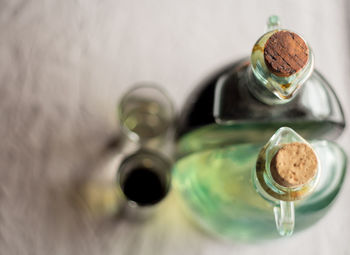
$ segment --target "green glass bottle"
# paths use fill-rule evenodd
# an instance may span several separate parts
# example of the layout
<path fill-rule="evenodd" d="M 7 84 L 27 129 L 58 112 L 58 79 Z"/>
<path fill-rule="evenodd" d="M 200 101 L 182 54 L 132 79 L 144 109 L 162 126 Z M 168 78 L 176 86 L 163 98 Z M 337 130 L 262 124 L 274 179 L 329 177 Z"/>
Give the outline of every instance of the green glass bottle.
<path fill-rule="evenodd" d="M 308 143 L 290 128 L 280 128 L 265 146 L 249 143 L 202 151 L 183 158 L 176 163 L 174 171 L 174 187 L 186 209 L 200 225 L 209 231 L 224 237 L 239 240 L 248 240 L 267 239 L 290 235 L 295 231 L 299 231 L 312 225 L 324 216 L 332 203 L 343 183 L 346 169 L 346 156 L 341 148 L 333 142 L 317 140 Z M 271 163 L 278 150 L 291 143 L 306 144 L 312 148 L 318 160 L 317 174 L 301 185 L 287 186 L 279 184 L 271 175 Z"/>

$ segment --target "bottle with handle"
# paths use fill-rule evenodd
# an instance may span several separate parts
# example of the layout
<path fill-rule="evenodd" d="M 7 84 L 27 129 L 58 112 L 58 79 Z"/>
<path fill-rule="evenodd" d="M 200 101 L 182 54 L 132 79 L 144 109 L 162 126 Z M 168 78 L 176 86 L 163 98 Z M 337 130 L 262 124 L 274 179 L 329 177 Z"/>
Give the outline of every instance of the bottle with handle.
<path fill-rule="evenodd" d="M 320 178 L 321 170 L 320 161 L 316 153 L 310 144 L 301 137 L 290 128 L 280 128 L 274 135 L 266 145 L 260 151 L 257 161 L 253 180 L 257 191 L 265 200 L 274 202 L 274 208 L 273 208 L 277 229 L 280 235 L 292 235 L 295 224 L 295 216 L 294 202 L 304 199 L 315 189 Z"/>
<path fill-rule="evenodd" d="M 347 158 L 342 149 L 335 143 L 323 140 L 306 141 L 292 129 L 282 126 L 265 145 L 250 143 L 231 145 L 220 148 L 205 150 L 180 159 L 175 165 L 173 185 L 186 212 L 201 226 L 205 229 L 224 238 L 247 241 L 276 238 L 283 236 L 287 236 L 313 225 L 323 217 L 336 197 L 343 183 L 346 170 Z"/>

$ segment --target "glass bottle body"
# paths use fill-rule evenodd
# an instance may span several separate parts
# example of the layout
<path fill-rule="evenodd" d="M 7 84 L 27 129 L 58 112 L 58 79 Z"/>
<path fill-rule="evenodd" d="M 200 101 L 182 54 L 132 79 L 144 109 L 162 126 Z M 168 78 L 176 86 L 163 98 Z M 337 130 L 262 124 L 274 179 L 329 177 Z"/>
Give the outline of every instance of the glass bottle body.
<path fill-rule="evenodd" d="M 188 210 L 201 225 L 208 230 L 227 238 L 232 238 L 236 240 L 251 240 L 277 238 L 279 234 L 276 229 L 274 216 L 272 212 L 276 204 L 272 201 L 268 201 L 259 194 L 263 192 L 257 182 L 257 178 L 255 174 L 255 165 L 261 146 L 256 144 L 239 144 L 198 152 L 180 159 L 175 166 L 174 173 L 174 186 L 179 193 L 182 202 Z M 295 203 L 295 231 L 299 231 L 313 225 L 326 213 L 337 194 L 344 180 L 346 161 L 346 155 L 335 143 L 323 141 L 314 141 L 310 144 L 319 156 L 322 172 L 318 185 L 311 195 L 304 199 Z"/>
<path fill-rule="evenodd" d="M 289 126 L 306 139 L 323 138 L 332 139 L 337 138 L 342 132 L 345 126 L 345 121 L 343 112 L 338 99 L 328 82 L 315 70 L 294 98 L 285 104 L 266 104 L 252 95 L 251 90 L 262 86 L 254 77 L 248 59 L 243 59 L 232 64 L 212 75 L 191 94 L 182 112 L 177 129 L 178 145 L 178 153 L 180 157 L 203 149 L 219 147 L 225 145 L 249 142 L 259 143 L 268 140 L 280 126 Z"/>

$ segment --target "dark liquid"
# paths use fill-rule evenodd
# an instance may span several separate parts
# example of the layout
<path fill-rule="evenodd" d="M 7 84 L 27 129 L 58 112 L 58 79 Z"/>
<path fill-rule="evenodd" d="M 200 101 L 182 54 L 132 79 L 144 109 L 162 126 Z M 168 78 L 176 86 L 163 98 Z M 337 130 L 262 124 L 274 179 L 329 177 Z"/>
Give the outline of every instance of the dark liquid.
<path fill-rule="evenodd" d="M 335 139 L 342 133 L 345 126 L 344 117 L 335 113 L 342 112 L 336 98 L 331 88 L 327 86 L 327 90 L 322 90 L 320 85 L 305 84 L 309 86 L 314 86 L 314 89 L 324 91 L 317 94 L 328 93 L 328 98 L 332 107 L 328 108 L 329 116 L 324 117 L 320 116 L 314 116 L 314 112 L 317 112 L 317 108 L 309 106 L 305 107 L 303 100 L 308 97 L 305 93 L 305 87 L 301 89 L 297 96 L 291 101 L 285 104 L 277 105 L 267 105 L 261 102 L 250 94 L 246 83 L 243 82 L 243 77 L 249 65 L 248 59 L 238 61 L 219 70 L 202 82 L 190 95 L 184 105 L 183 109 L 180 113 L 176 131 L 177 139 L 192 131 L 208 125 L 216 124 L 213 114 L 214 103 L 215 99 L 215 92 L 218 80 L 224 75 L 231 71 L 229 81 L 230 85 L 226 87 L 222 94 L 226 96 L 220 102 L 222 110 L 221 117 L 224 120 L 230 120 L 234 123 L 248 123 L 260 126 L 261 136 L 261 140 L 256 140 L 250 141 L 246 136 L 242 142 L 265 142 L 272 136 L 274 132 L 265 132 L 264 125 L 269 127 L 268 123 L 276 123 L 277 127 L 287 126 L 293 128 L 305 138 L 310 139 L 320 138 Z M 307 127 L 304 128 L 303 123 L 315 123 L 315 127 L 311 129 Z M 327 122 L 328 128 L 324 129 L 322 124 Z M 314 70 L 314 75 L 321 76 L 318 72 Z M 293 125 L 296 123 L 301 123 L 301 125 Z M 239 126 L 239 124 L 233 124 L 232 126 Z M 315 130 L 305 134 L 309 130 Z M 318 103 L 322 103 L 321 99 Z M 230 126 L 226 123 L 225 126 Z"/>
<path fill-rule="evenodd" d="M 149 205 L 154 204 L 160 201 L 166 194 L 166 189 L 157 173 L 156 173 L 149 169 L 144 167 L 139 167 L 130 171 L 130 173 L 126 176 L 125 181 L 123 187 L 123 191 L 126 197 L 140 205 Z"/>

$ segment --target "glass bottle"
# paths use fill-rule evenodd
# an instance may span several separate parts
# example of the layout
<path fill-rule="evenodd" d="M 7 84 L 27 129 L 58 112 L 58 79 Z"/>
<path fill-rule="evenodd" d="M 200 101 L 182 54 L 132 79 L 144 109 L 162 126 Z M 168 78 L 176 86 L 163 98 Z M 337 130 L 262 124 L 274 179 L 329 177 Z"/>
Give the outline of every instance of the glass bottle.
<path fill-rule="evenodd" d="M 172 101 L 167 92 L 163 90 L 161 86 L 151 82 L 143 82 L 135 85 L 126 92 L 122 97 L 117 107 L 119 124 L 124 137 L 144 148 L 146 148 L 164 151 L 164 147 L 172 138 L 172 128 L 175 114 Z"/>
<path fill-rule="evenodd" d="M 157 152 L 143 148 L 130 155 L 123 159 L 118 168 L 116 181 L 118 190 L 122 196 L 127 202 L 123 212 L 126 217 L 132 220 L 138 220 L 147 219 L 152 216 L 157 209 L 157 207 L 166 197 L 170 189 L 171 177 L 171 161 L 166 157 Z"/>
<path fill-rule="evenodd" d="M 118 118 L 122 133 L 125 137 L 121 155 L 122 159 L 118 165 L 116 175 L 116 182 L 119 192 L 126 202 L 123 212 L 125 216 L 133 221 L 147 219 L 157 210 L 158 204 L 164 200 L 169 192 L 171 179 L 173 136 L 174 106 L 168 94 L 159 86 L 153 83 L 147 82 L 142 82 L 133 87 L 123 95 L 118 106 Z"/>
<path fill-rule="evenodd" d="M 265 146 L 252 143 L 248 143 L 201 151 L 180 159 L 175 166 L 173 184 L 182 202 L 196 221 L 204 228 L 223 237 L 247 241 L 261 239 L 267 239 L 290 235 L 295 231 L 299 231 L 312 225 L 325 215 L 336 196 L 344 180 L 347 159 L 342 149 L 335 143 L 323 140 L 315 140 L 308 143 L 292 129 L 284 127 L 276 132 Z M 291 150 L 295 145 L 307 148 L 307 150 Z M 286 174 L 281 166 L 285 167 L 290 172 Z M 276 174 L 278 166 L 281 174 Z"/>
<path fill-rule="evenodd" d="M 90 215 L 96 218 L 114 217 L 118 215 L 135 222 L 146 220 L 155 215 L 160 203 L 167 197 L 170 189 L 172 161 L 173 136 L 174 106 L 166 92 L 158 85 L 148 82 L 143 82 L 129 89 L 122 97 L 117 107 L 118 117 L 121 133 L 117 138 L 113 138 L 102 152 L 96 165 L 79 187 L 75 198 L 81 208 Z"/>
<path fill-rule="evenodd" d="M 268 23 L 268 31 L 254 45 L 250 58 L 241 59 L 221 69 L 208 78 L 190 95 L 180 115 L 177 128 L 178 150 L 178 156 L 181 157 L 205 149 L 243 142 L 265 142 L 280 126 L 290 126 L 307 139 L 322 138 L 333 139 L 338 137 L 342 132 L 345 126 L 344 114 L 338 99 L 332 88 L 322 75 L 314 67 L 314 58 L 311 48 L 303 38 L 295 33 L 279 27 L 279 19 L 275 16 L 270 16 Z"/>

